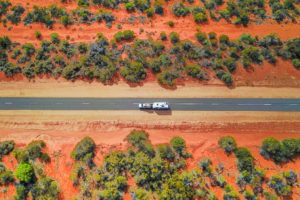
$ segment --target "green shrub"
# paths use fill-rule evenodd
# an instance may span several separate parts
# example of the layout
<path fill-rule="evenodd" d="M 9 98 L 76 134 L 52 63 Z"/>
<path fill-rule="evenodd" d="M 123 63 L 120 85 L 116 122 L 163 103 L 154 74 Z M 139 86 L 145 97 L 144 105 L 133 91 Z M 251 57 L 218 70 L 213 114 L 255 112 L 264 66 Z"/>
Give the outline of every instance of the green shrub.
<path fill-rule="evenodd" d="M 182 156 L 182 154 L 183 156 L 186 150 L 186 144 L 185 140 L 182 137 L 176 136 L 172 138 L 170 142 L 170 143 L 172 147 L 178 154 Z"/>
<path fill-rule="evenodd" d="M 26 183 L 30 183 L 34 182 L 35 178 L 34 170 L 32 166 L 30 164 L 26 163 L 22 163 L 18 165 L 16 169 L 15 174 L 16 178 L 22 182 Z"/>
<path fill-rule="evenodd" d="M 126 30 L 124 31 L 120 31 L 115 34 L 114 37 L 117 42 L 126 41 L 128 41 L 132 40 L 135 36 L 134 32 L 130 30 Z"/>
<path fill-rule="evenodd" d="M 0 142 L 0 160 L 2 160 L 2 157 L 6 155 L 7 155 L 13 151 L 15 146 L 15 142 L 13 141 L 2 141 L 4 142 Z"/>
<path fill-rule="evenodd" d="M 135 7 L 139 10 L 142 11 L 148 10 L 146 9 L 150 8 L 150 1 L 148 0 L 134 0 Z"/>
<path fill-rule="evenodd" d="M 200 80 L 206 80 L 207 78 L 205 73 L 199 65 L 191 64 L 192 65 L 187 65 L 185 68 L 187 74 L 192 77 Z"/>
<path fill-rule="evenodd" d="M 84 7 L 89 6 L 89 0 L 77 0 L 78 7 L 79 6 L 83 6 Z"/>
<path fill-rule="evenodd" d="M 6 50 L 10 48 L 12 44 L 12 43 L 9 37 L 5 36 L 1 36 L 3 37 L 0 37 L 0 50 Z"/>
<path fill-rule="evenodd" d="M 300 68 L 300 59 L 293 59 L 292 62 L 293 66 L 298 69 Z"/>
<path fill-rule="evenodd" d="M 175 32 L 171 32 L 169 36 L 172 43 L 174 44 L 179 42 L 180 41 L 179 34 Z"/>
<path fill-rule="evenodd" d="M 129 12 L 134 12 L 135 10 L 135 6 L 134 2 L 127 2 L 125 5 L 126 10 Z"/>
<path fill-rule="evenodd" d="M 288 197 L 292 194 L 292 190 L 291 186 L 286 184 L 286 183 L 281 175 L 275 175 L 271 177 L 268 183 L 269 187 L 270 187 L 275 190 L 276 194 L 283 197 Z"/>
<path fill-rule="evenodd" d="M 12 5 L 9 0 L 1 0 L 0 3 L 0 17 L 6 14 L 7 14 L 8 10 L 8 8 Z"/>
<path fill-rule="evenodd" d="M 263 58 L 259 49 L 259 48 L 252 46 L 245 48 L 241 53 L 242 57 L 242 61 L 244 66 L 247 67 L 252 63 L 256 63 L 258 64 L 262 63 L 263 59 Z"/>
<path fill-rule="evenodd" d="M 33 56 L 35 52 L 35 48 L 33 44 L 29 43 L 27 43 L 23 45 L 22 48 L 24 51 L 27 57 L 28 56 L 30 57 Z"/>
<path fill-rule="evenodd" d="M 50 11 L 46 8 L 43 7 L 33 6 L 33 10 L 27 13 L 26 17 L 24 19 L 24 24 L 26 25 L 37 22 L 45 24 L 47 28 L 52 28 L 53 24 L 54 24 L 54 20 L 52 19 Z"/>
<path fill-rule="evenodd" d="M 51 42 L 54 44 L 59 44 L 60 43 L 60 39 L 58 33 L 52 33 L 50 34 Z"/>
<path fill-rule="evenodd" d="M 198 39 L 198 42 L 204 45 L 207 44 L 207 37 L 205 33 L 203 32 L 198 32 L 195 34 L 197 41 Z"/>
<path fill-rule="evenodd" d="M 162 41 L 166 41 L 167 39 L 167 34 L 165 32 L 161 32 L 160 34 L 160 38 Z"/>
<path fill-rule="evenodd" d="M 231 136 L 223 136 L 225 137 L 221 137 L 218 142 L 219 146 L 225 150 L 225 152 L 229 154 L 233 152 L 237 149 L 237 145 L 235 139 Z"/>
<path fill-rule="evenodd" d="M 147 142 L 149 142 L 149 134 L 146 132 L 142 130 L 135 130 L 131 131 L 129 135 L 127 135 L 125 140 L 133 146 L 136 147 L 138 147 L 143 144 Z"/>
<path fill-rule="evenodd" d="M 154 8 L 151 7 L 146 10 L 147 17 L 153 17 L 154 15 Z"/>
<path fill-rule="evenodd" d="M 196 8 L 193 8 L 192 12 L 194 20 L 197 23 L 204 23 L 208 21 L 207 15 L 205 9 L 198 7 L 194 7 Z"/>
<path fill-rule="evenodd" d="M 281 142 L 271 137 L 269 137 L 264 140 L 261 147 L 261 155 L 262 155 L 267 159 L 272 159 L 274 162 L 279 163 L 287 162 L 295 157 L 300 154 L 300 147 L 299 149 L 300 144 L 300 140 L 298 139 L 286 139 L 282 141 Z"/>
<path fill-rule="evenodd" d="M 161 158 L 169 161 L 173 161 L 175 159 L 175 155 L 171 147 L 167 144 L 160 144 L 162 145 L 158 145 L 157 147 L 159 154 Z"/>
<path fill-rule="evenodd" d="M 231 58 L 226 58 L 226 60 L 225 58 L 223 62 L 224 64 L 231 73 L 235 71 L 236 69 L 236 63 L 235 59 Z"/>
<path fill-rule="evenodd" d="M 163 85 L 172 86 L 176 83 L 174 81 L 179 77 L 178 73 L 169 71 L 166 71 L 162 72 L 160 75 L 159 73 L 158 79 L 159 83 Z"/>
<path fill-rule="evenodd" d="M 167 23 L 169 27 L 174 27 L 175 23 L 172 21 L 168 21 Z"/>
<path fill-rule="evenodd" d="M 252 172 L 253 172 L 255 164 L 254 163 L 254 159 L 250 152 L 247 148 L 237 148 L 235 151 L 235 155 L 237 159 L 238 163 L 238 168 L 240 172 L 242 172 L 246 171 L 251 173 Z"/>
<path fill-rule="evenodd" d="M 19 24 L 19 23 L 21 20 L 21 16 L 25 11 L 25 9 L 20 5 L 15 5 L 17 6 L 13 6 L 11 10 L 13 12 L 7 16 L 7 18 L 10 22 L 11 20 L 11 23 L 15 25 Z"/>
<path fill-rule="evenodd" d="M 67 27 L 72 24 L 72 20 L 70 16 L 68 15 L 63 15 L 60 19 L 60 20 L 64 27 Z"/>
<path fill-rule="evenodd" d="M 42 37 L 42 35 L 40 31 L 35 31 L 35 35 L 36 39 L 39 39 L 39 41 Z"/>
<path fill-rule="evenodd" d="M 93 158 L 95 154 L 95 151 L 96 145 L 92 138 L 88 137 L 84 137 L 80 142 L 78 142 L 74 148 L 71 153 L 71 157 L 77 161 L 85 161 L 86 158 L 89 157 Z"/>
<path fill-rule="evenodd" d="M 189 8 L 185 7 L 183 3 L 179 2 L 181 3 L 175 3 L 172 8 L 172 11 L 175 16 L 179 17 L 188 15 L 190 12 Z"/>
<path fill-rule="evenodd" d="M 59 197 L 59 188 L 57 182 L 48 177 L 44 177 L 40 179 L 39 179 L 32 187 L 30 192 L 33 199 L 58 199 Z"/>
<path fill-rule="evenodd" d="M 120 74 L 128 81 L 133 82 L 139 82 L 145 79 L 146 77 L 146 71 L 142 63 L 134 61 L 131 61 L 133 62 L 127 64 L 125 67 L 121 68 Z"/>
<path fill-rule="evenodd" d="M 232 85 L 233 81 L 232 77 L 230 73 L 226 72 L 223 70 L 219 70 L 216 72 L 216 76 L 221 80 L 227 85 L 229 86 Z"/>

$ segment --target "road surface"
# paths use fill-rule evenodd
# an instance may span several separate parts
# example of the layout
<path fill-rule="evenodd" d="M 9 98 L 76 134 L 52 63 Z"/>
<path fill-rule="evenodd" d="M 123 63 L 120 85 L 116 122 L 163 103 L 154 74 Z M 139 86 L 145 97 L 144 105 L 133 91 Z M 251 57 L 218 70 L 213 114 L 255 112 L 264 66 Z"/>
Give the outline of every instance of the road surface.
<path fill-rule="evenodd" d="M 138 103 L 147 102 L 151 103 L 155 101 L 168 101 L 172 110 L 201 111 L 277 111 L 300 112 L 300 99 L 272 99 L 250 98 L 241 99 L 231 98 L 178 98 L 166 99 L 122 98 L 0 98 L 0 110 L 137 110 Z"/>

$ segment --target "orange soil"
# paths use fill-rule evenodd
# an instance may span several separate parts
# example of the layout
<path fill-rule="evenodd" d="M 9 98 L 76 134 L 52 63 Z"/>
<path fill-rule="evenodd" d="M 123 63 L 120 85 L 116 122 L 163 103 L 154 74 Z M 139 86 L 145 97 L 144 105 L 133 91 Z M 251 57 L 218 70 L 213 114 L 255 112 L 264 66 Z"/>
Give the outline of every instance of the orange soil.
<path fill-rule="evenodd" d="M 289 138 L 299 138 L 300 134 L 288 134 L 274 133 L 271 127 L 266 126 L 263 129 L 266 133 L 245 133 L 245 130 L 251 129 L 254 125 L 246 126 L 235 126 L 230 129 L 214 131 L 207 133 L 199 131 L 185 130 L 185 131 L 161 129 L 149 129 L 150 138 L 153 144 L 167 143 L 174 136 L 180 135 L 186 140 L 189 150 L 193 154 L 193 158 L 188 161 L 189 170 L 195 168 L 200 160 L 206 157 L 211 158 L 215 167 L 218 163 L 223 163 L 225 167 L 224 175 L 229 183 L 234 185 L 237 188 L 235 184 L 235 178 L 237 175 L 235 159 L 233 155 L 228 156 L 218 147 L 217 142 L 220 137 L 230 134 L 235 137 L 240 147 L 245 147 L 249 148 L 255 157 L 257 166 L 265 169 L 268 177 L 274 174 L 287 170 L 293 170 L 300 173 L 300 159 L 281 166 L 275 165 L 273 162 L 265 160 L 259 153 L 259 147 L 263 139 L 270 136 L 280 139 Z M 52 160 L 51 164 L 44 166 L 47 174 L 56 179 L 59 183 L 62 193 L 62 199 L 70 199 L 76 195 L 78 190 L 73 187 L 69 177 L 73 162 L 70 157 L 70 153 L 72 149 L 79 140 L 87 134 L 94 139 L 97 145 L 97 154 L 95 160 L 96 163 L 101 163 L 104 155 L 116 149 L 123 149 L 127 146 L 124 140 L 125 136 L 129 133 L 131 129 L 124 128 L 109 131 L 83 132 L 74 132 L 70 133 L 66 131 L 54 132 L 50 131 L 44 132 L 34 130 L 26 132 L 22 131 L 2 130 L 0 135 L 3 139 L 12 138 L 19 144 L 27 143 L 33 139 L 41 139 L 46 141 L 48 148 L 47 148 Z M 8 156 L 3 159 L 8 168 L 13 169 L 16 163 L 12 156 Z M 10 186 L 8 191 L 5 196 L 11 198 L 15 188 Z M 300 189 L 295 187 L 293 199 L 297 199 L 297 194 L 299 195 Z M 221 198 L 222 192 L 220 189 L 215 188 L 213 189 Z M 128 193 L 124 199 L 130 199 Z M 4 198 L 4 194 L 0 194 L 0 198 Z"/>
<path fill-rule="evenodd" d="M 143 24 L 137 21 L 133 24 L 126 22 L 126 19 L 132 15 L 139 16 L 145 15 L 137 12 L 135 13 L 127 13 L 125 9 L 121 6 L 121 9 L 111 10 L 116 19 L 113 23 L 112 28 L 107 28 L 104 23 L 95 23 L 91 25 L 85 25 L 83 24 L 70 26 L 69 28 L 65 28 L 60 24 L 56 23 L 51 30 L 40 24 L 32 24 L 29 26 L 25 26 L 21 23 L 17 26 L 11 26 L 8 24 L 8 28 L 0 27 L 0 35 L 7 35 L 14 41 L 25 43 L 30 42 L 36 44 L 40 42 L 34 36 L 35 31 L 39 30 L 42 34 L 44 39 L 49 39 L 51 33 L 56 32 L 63 38 L 70 37 L 72 42 L 89 42 L 94 40 L 97 33 L 102 32 L 107 37 L 111 39 L 115 33 L 119 31 L 116 25 L 121 24 L 123 30 L 128 29 L 133 30 L 139 38 L 144 38 L 153 37 L 154 39 L 158 38 L 161 31 L 168 33 L 175 31 L 179 33 L 182 39 L 189 39 L 195 41 L 195 34 L 197 30 L 208 32 L 215 31 L 218 35 L 225 34 L 233 39 L 238 38 L 242 33 L 247 33 L 261 37 L 271 33 L 275 33 L 283 39 L 299 37 L 300 29 L 300 24 L 296 23 L 285 23 L 279 24 L 274 21 L 266 21 L 261 24 L 256 24 L 252 22 L 248 27 L 238 26 L 229 23 L 224 20 L 216 22 L 210 20 L 207 24 L 197 25 L 193 20 L 192 15 L 180 18 L 174 16 L 171 11 L 171 7 L 174 2 L 170 2 L 165 5 L 165 12 L 164 16 L 157 15 L 151 19 L 147 19 L 145 23 Z M 25 0 L 25 1 L 16 0 L 12 2 L 15 4 L 19 3 L 28 8 L 30 8 L 34 5 L 47 6 L 54 4 L 61 6 L 69 10 L 75 9 L 78 6 L 74 3 L 61 4 L 59 0 L 43 1 L 36 0 L 32 1 Z M 169 27 L 166 23 L 172 20 L 175 24 L 174 28 Z M 94 7 L 96 6 L 88 8 L 92 11 L 95 12 L 102 7 Z M 141 33 L 141 29 L 143 29 L 143 33 Z"/>

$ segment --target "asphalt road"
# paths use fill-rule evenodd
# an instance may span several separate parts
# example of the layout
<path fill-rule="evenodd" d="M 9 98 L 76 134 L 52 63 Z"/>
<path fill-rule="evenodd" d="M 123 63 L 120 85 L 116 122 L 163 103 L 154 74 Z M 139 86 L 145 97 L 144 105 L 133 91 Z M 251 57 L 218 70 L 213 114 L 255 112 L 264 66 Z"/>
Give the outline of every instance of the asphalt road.
<path fill-rule="evenodd" d="M 186 98 L 158 99 L 128 98 L 0 98 L 0 110 L 137 110 L 138 104 L 146 102 L 151 103 L 155 101 L 168 101 L 172 110 L 203 111 L 279 111 L 300 112 L 300 99 L 272 99 L 250 98 L 241 99 L 231 98 Z"/>

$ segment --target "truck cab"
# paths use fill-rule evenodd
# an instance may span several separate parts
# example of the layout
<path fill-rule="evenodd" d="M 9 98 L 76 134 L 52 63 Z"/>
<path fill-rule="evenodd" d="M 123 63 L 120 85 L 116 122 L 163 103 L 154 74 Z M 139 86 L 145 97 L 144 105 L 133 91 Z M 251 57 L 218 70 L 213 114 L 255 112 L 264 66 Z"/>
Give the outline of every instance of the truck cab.
<path fill-rule="evenodd" d="M 152 109 L 152 104 L 150 103 L 139 103 L 138 105 L 139 109 Z"/>

